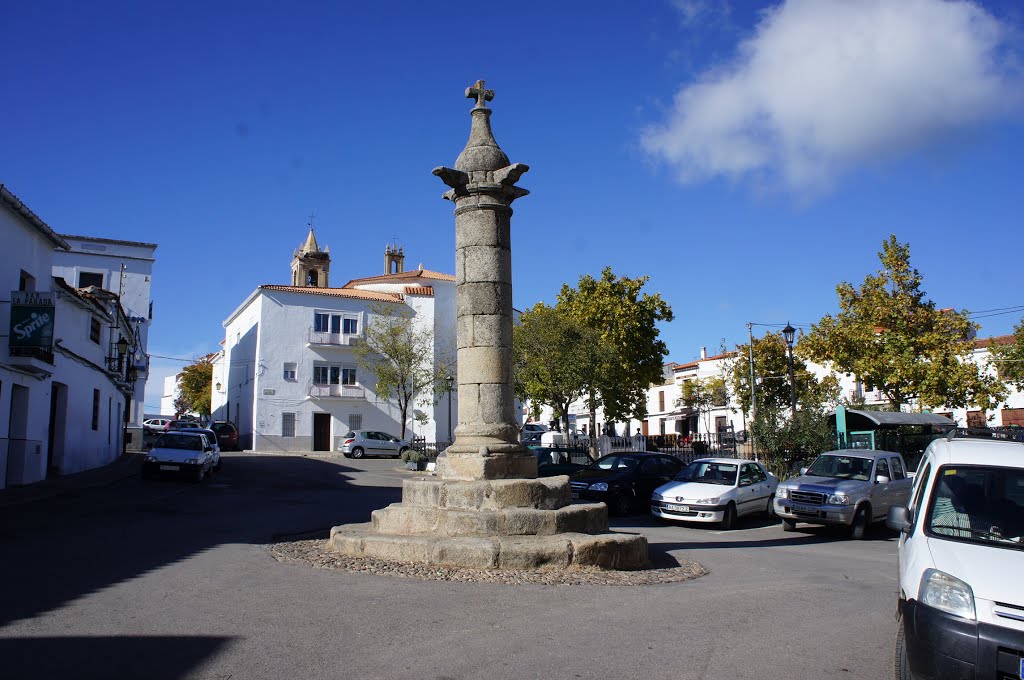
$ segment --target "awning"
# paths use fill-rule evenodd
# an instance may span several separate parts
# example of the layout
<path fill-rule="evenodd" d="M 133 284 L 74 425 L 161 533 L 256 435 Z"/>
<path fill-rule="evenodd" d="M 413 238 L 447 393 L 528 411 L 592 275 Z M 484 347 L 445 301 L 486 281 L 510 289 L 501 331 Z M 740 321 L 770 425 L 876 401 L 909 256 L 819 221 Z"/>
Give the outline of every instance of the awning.
<path fill-rule="evenodd" d="M 892 427 L 918 425 L 926 425 L 949 428 L 955 427 L 955 423 L 947 417 L 932 413 L 916 413 L 864 410 L 846 409 L 847 421 L 850 429 L 860 429 L 860 425 L 856 423 L 856 419 L 862 419 L 877 427 Z M 829 414 L 830 418 L 834 419 L 836 415 L 834 411 Z"/>

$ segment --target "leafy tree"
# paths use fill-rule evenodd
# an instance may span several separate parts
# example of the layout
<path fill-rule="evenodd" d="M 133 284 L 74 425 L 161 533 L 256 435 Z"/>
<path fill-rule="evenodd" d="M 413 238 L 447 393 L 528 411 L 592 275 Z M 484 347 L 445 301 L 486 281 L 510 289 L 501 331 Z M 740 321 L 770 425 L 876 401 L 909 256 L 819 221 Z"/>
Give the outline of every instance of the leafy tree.
<path fill-rule="evenodd" d="M 973 345 L 972 338 L 979 326 L 971 322 L 966 312 L 936 309 L 935 303 L 925 298 L 921 274 L 910 265 L 910 245 L 898 242 L 894 234 L 883 243 L 879 257 L 882 269 L 867 276 L 859 289 L 844 281 L 837 286 L 840 310 L 836 316 L 825 315 L 801 343 L 801 349 L 815 361 L 830 364 L 835 370 L 856 375 L 866 384 L 883 391 L 894 411 L 915 400 L 923 407 L 945 406 L 955 408 L 975 405 L 986 410 L 995 407 L 1007 394 L 1001 381 L 970 360 Z"/>
<path fill-rule="evenodd" d="M 522 399 L 529 399 L 537 412 L 542 404 L 550 405 L 564 424 L 563 431 L 568 433 L 569 405 L 587 393 L 601 362 L 601 353 L 603 346 L 597 333 L 570 316 L 541 303 L 522 313 L 513 333 L 514 382 L 517 395 Z"/>
<path fill-rule="evenodd" d="M 989 348 L 999 376 L 1006 382 L 1012 384 L 1019 390 L 1024 390 L 1024 318 L 1021 323 L 1015 326 L 1011 343 L 1003 345 L 992 342 Z"/>
<path fill-rule="evenodd" d="M 383 399 L 396 402 L 401 418 L 401 438 L 405 437 L 410 408 L 415 403 L 429 404 L 446 391 L 445 379 L 451 368 L 450 361 L 435 362 L 435 346 L 432 328 L 416 321 L 415 312 L 406 306 L 392 303 L 377 303 L 371 307 L 370 319 L 367 324 L 364 342 L 354 345 L 353 352 L 358 368 L 376 376 L 376 394 Z"/>
<path fill-rule="evenodd" d="M 762 408 L 759 404 L 756 417 L 751 426 L 751 433 L 762 460 L 772 473 L 781 479 L 791 477 L 798 462 L 809 460 L 821 452 L 833 449 L 835 445 L 835 434 L 824 409 L 811 407 L 800 408 L 793 419 L 788 408 L 771 405 Z"/>
<path fill-rule="evenodd" d="M 584 274 L 575 289 L 566 284 L 561 289 L 556 307 L 596 333 L 602 347 L 601 359 L 586 396 L 591 423 L 595 423 L 597 406 L 602 405 L 608 422 L 624 421 L 634 416 L 642 419 L 646 414 L 646 390 L 652 383 L 661 382 L 664 358 L 669 354 L 665 343 L 659 339 L 658 322 L 673 320 L 671 308 L 658 294 L 642 293 L 643 288 L 649 277 L 632 278 L 615 275 L 610 267 L 605 267 L 599 280 Z M 596 440 L 592 438 L 592 454 L 596 449 Z"/>
<path fill-rule="evenodd" d="M 757 410 L 782 411 L 790 408 L 790 389 L 788 373 L 788 347 L 781 334 L 769 333 L 753 341 L 753 353 Z M 795 388 L 797 404 L 802 407 L 815 407 L 831 405 L 838 401 L 840 391 L 838 381 L 834 374 L 819 380 L 799 355 L 800 346 L 798 344 L 793 358 Z M 743 412 L 749 413 L 751 409 L 750 370 L 749 362 L 750 344 L 737 346 L 737 360 L 731 364 L 729 377 L 733 392 Z"/>
<path fill-rule="evenodd" d="M 710 377 L 706 378 L 697 378 L 684 381 L 681 386 L 681 395 L 678 401 L 679 405 L 692 409 L 704 420 L 706 431 L 711 432 L 711 411 L 716 408 L 725 406 L 728 402 L 728 390 L 724 379 L 719 377 Z"/>
<path fill-rule="evenodd" d="M 196 359 L 194 363 L 184 367 L 178 376 L 179 397 L 174 401 L 174 407 L 177 413 L 192 412 L 202 415 L 209 415 L 211 411 L 211 401 L 213 370 L 212 361 L 216 356 L 215 352 Z"/>

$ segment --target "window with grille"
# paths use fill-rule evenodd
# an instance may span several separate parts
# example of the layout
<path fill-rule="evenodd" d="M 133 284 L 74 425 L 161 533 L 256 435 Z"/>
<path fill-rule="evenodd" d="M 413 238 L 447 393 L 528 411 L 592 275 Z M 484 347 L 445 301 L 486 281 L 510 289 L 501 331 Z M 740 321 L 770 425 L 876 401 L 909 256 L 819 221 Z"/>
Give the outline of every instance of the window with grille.
<path fill-rule="evenodd" d="M 295 437 L 295 413 L 282 413 L 282 437 Z"/>
<path fill-rule="evenodd" d="M 348 417 L 348 426 L 350 430 L 357 430 L 362 429 L 362 418 L 361 414 L 350 414 Z"/>

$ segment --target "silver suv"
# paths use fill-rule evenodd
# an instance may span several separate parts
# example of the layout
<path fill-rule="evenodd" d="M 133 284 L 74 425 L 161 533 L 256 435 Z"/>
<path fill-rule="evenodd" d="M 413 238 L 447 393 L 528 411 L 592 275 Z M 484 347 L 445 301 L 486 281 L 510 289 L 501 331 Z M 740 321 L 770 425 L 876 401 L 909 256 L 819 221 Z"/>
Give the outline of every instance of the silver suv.
<path fill-rule="evenodd" d="M 904 462 L 899 453 L 873 450 L 838 450 L 821 453 L 809 467 L 801 469 L 801 476 L 780 484 L 776 492 L 774 507 L 776 514 L 782 519 L 784 531 L 794 531 L 798 522 L 822 525 L 839 525 L 849 527 L 851 538 L 862 539 L 871 523 L 885 521 L 889 507 L 907 504 L 913 481 L 907 476 Z"/>
<path fill-rule="evenodd" d="M 383 432 L 364 430 L 355 430 L 347 433 L 343 436 L 338 448 L 345 457 L 356 458 L 361 458 L 367 455 L 399 457 L 403 452 L 411 448 L 411 443 L 407 440 L 403 440 Z"/>

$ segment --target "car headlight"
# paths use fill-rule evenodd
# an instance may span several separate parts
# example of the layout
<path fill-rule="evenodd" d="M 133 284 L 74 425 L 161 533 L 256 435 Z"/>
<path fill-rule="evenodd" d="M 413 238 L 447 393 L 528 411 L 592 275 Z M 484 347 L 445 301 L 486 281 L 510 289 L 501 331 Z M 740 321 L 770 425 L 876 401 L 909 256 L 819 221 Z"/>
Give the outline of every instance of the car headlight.
<path fill-rule="evenodd" d="M 838 505 L 842 506 L 849 505 L 850 501 L 849 497 L 843 494 L 833 494 L 829 496 L 828 495 L 827 504 L 832 505 Z"/>
<path fill-rule="evenodd" d="M 198 458 L 189 458 L 185 460 L 185 464 L 195 464 L 198 462 Z"/>
<path fill-rule="evenodd" d="M 778 487 L 776 491 L 776 498 L 781 499 L 787 499 L 789 496 L 789 489 L 785 487 Z"/>
<path fill-rule="evenodd" d="M 651 500 L 658 501 L 664 500 L 662 495 L 652 491 Z"/>
<path fill-rule="evenodd" d="M 594 491 L 608 491 L 608 484 L 605 482 L 597 482 L 589 486 L 589 490 Z"/>
<path fill-rule="evenodd" d="M 719 503 L 721 497 L 712 497 L 706 498 L 696 500 L 694 504 L 707 504 L 714 505 Z"/>
<path fill-rule="evenodd" d="M 153 463 L 157 462 L 157 458 L 155 456 L 149 455 L 145 458 L 145 462 L 149 463 Z"/>
<path fill-rule="evenodd" d="M 976 619 L 975 601 L 971 587 L 963 581 L 944 572 L 934 569 L 926 569 L 922 577 L 919 595 L 919 601 L 923 604 L 951 614 L 972 620 Z"/>

